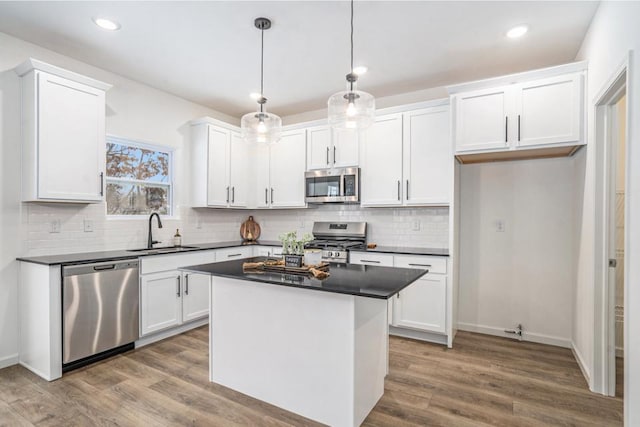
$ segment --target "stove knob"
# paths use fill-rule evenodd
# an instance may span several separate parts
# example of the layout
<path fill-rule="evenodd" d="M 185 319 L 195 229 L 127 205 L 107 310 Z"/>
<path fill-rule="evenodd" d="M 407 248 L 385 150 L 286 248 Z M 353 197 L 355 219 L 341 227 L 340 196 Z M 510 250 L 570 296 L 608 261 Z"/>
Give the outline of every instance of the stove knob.
<path fill-rule="evenodd" d="M 338 258 L 340 257 L 340 252 L 335 252 L 334 255 L 337 259 Z"/>
<path fill-rule="evenodd" d="M 331 258 L 334 256 L 334 253 L 330 251 L 328 253 L 327 251 L 327 255 L 330 259 Z"/>

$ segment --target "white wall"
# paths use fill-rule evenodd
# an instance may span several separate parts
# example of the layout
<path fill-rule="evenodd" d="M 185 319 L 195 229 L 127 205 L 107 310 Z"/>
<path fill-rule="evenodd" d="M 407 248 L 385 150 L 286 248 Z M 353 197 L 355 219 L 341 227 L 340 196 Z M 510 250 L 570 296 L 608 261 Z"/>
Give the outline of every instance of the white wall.
<path fill-rule="evenodd" d="M 523 339 L 568 347 L 571 342 L 573 294 L 573 197 L 574 185 L 573 158 L 501 162 L 461 166 L 460 227 L 460 269 L 458 323 L 460 329 L 506 336 L 502 331 L 522 323 L 524 331 Z M 505 232 L 496 231 L 496 220 L 505 221 Z"/>
<path fill-rule="evenodd" d="M 628 139 L 629 147 L 627 164 L 630 176 L 627 189 L 627 260 L 640 260 L 640 139 L 640 120 L 638 116 L 640 105 L 640 66 L 638 59 L 640 52 L 640 2 L 602 2 L 595 16 L 577 58 L 589 60 L 588 100 L 589 106 L 589 146 L 583 160 L 584 165 L 576 170 L 585 181 L 581 213 L 582 233 L 577 262 L 577 308 L 574 321 L 574 339 L 576 346 L 585 357 L 589 369 L 593 370 L 593 338 L 594 256 L 594 226 L 596 205 L 594 199 L 596 150 L 594 136 L 593 104 L 594 99 L 625 58 L 629 50 L 633 50 L 633 55 L 629 80 L 632 86 L 628 88 L 627 106 L 630 117 Z M 640 333 L 640 262 L 625 262 L 627 273 L 625 303 L 625 424 L 629 426 L 640 425 L 640 369 Z"/>
<path fill-rule="evenodd" d="M 176 150 L 176 180 L 178 184 L 176 194 L 179 205 L 184 202 L 186 160 L 185 150 L 189 135 L 187 121 L 205 115 L 236 123 L 236 119 L 64 56 L 4 34 L 0 32 L 0 106 L 2 110 L 0 116 L 0 163 L 2 167 L 0 180 L 0 367 L 15 362 L 17 354 L 17 256 L 54 252 L 61 248 L 63 252 L 83 251 L 87 249 L 101 249 L 144 244 L 145 223 L 138 221 L 105 221 L 104 205 L 68 205 L 20 204 L 19 199 L 20 156 L 19 99 L 18 79 L 12 69 L 30 56 L 109 83 L 114 86 L 107 94 L 107 132 L 113 134 L 169 146 Z M 48 234 L 48 224 L 53 219 L 61 219 L 62 234 Z M 94 219 L 97 227 L 94 233 L 82 233 L 83 218 Z M 168 238 L 176 231 L 173 223 L 168 223 L 160 237 Z M 86 244 L 79 247 L 78 240 Z"/>

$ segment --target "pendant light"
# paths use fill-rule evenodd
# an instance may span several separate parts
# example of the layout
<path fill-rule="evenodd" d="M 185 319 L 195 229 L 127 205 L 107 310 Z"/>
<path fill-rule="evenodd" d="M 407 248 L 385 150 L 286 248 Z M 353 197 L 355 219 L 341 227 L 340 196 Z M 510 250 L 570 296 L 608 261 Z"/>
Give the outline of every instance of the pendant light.
<path fill-rule="evenodd" d="M 328 121 L 330 126 L 337 129 L 364 129 L 368 127 L 373 123 L 375 116 L 375 99 L 371 94 L 357 90 L 357 83 L 358 75 L 354 73 L 353 60 L 353 27 L 354 1 L 351 0 L 351 31 L 350 35 L 351 51 L 350 73 L 346 75 L 347 85 L 346 91 L 342 91 L 334 94 L 328 99 Z"/>
<path fill-rule="evenodd" d="M 258 107 L 258 111 L 245 114 L 241 119 L 241 133 L 243 138 L 248 142 L 269 143 L 276 142 L 280 139 L 282 126 L 282 121 L 280 117 L 271 113 L 267 113 L 265 105 L 267 100 L 264 96 L 264 31 L 270 29 L 272 24 L 270 20 L 263 17 L 255 19 L 254 24 L 261 32 L 261 66 L 260 70 L 261 76 L 260 89 L 260 93 L 257 99 Z"/>

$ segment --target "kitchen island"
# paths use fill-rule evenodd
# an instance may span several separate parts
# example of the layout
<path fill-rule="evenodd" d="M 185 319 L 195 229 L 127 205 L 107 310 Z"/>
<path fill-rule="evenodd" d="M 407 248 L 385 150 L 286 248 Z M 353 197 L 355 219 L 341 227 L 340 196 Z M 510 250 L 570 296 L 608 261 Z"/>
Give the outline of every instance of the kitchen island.
<path fill-rule="evenodd" d="M 186 267 L 181 269 L 190 274 L 204 274 L 210 276 L 210 381 L 214 382 L 322 423 L 333 426 L 359 426 L 384 393 L 384 379 L 388 370 L 388 333 L 387 300 L 424 275 L 427 270 L 355 265 L 331 265 L 330 276 L 323 280 L 305 276 L 261 271 L 243 272 L 243 262 L 259 262 L 266 258 L 258 258 Z"/>

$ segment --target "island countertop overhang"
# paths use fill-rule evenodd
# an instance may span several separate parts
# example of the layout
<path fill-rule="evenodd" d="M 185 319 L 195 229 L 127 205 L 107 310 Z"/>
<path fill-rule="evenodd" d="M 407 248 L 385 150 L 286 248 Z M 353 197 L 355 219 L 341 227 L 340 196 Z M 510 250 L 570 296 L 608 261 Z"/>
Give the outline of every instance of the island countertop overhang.
<path fill-rule="evenodd" d="M 243 267 L 244 262 L 260 262 L 269 258 L 263 257 L 253 257 L 253 258 L 182 267 L 181 270 L 187 273 L 206 274 L 216 277 L 222 277 L 240 280 L 326 292 L 346 294 L 363 297 L 386 299 L 390 298 L 426 274 L 429 270 L 350 264 L 331 264 L 330 269 L 330 276 L 322 280 L 306 276 L 267 271 L 257 271 L 244 272 Z"/>

